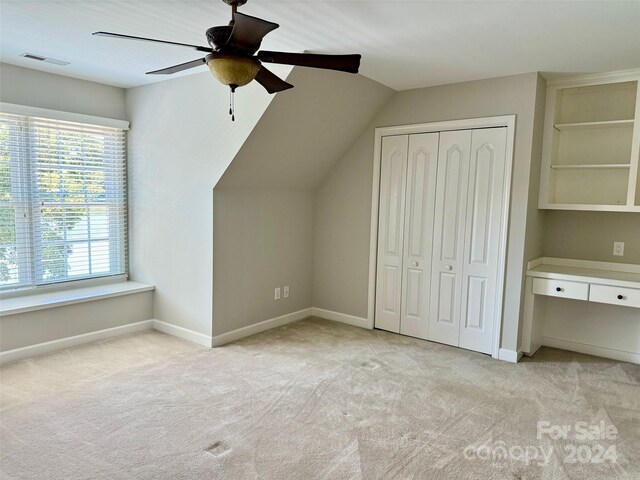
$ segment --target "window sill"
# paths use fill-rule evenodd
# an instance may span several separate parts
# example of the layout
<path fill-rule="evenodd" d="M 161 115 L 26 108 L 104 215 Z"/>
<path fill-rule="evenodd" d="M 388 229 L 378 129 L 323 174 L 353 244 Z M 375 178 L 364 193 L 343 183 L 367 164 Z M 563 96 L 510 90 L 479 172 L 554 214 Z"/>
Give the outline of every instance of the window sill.
<path fill-rule="evenodd" d="M 154 286 L 142 283 L 130 281 L 122 282 L 70 289 L 60 291 L 40 293 L 11 298 L 7 298 L 0 300 L 0 315 L 6 316 L 63 306 L 109 298 L 155 290 Z"/>

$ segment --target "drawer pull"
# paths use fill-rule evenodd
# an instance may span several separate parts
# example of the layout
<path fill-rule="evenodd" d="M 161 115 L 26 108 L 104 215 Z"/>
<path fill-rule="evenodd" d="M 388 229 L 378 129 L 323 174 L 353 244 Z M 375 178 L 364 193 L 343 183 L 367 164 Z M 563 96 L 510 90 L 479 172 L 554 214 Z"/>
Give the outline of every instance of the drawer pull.
<path fill-rule="evenodd" d="M 560 287 L 557 287 L 556 290 L 557 292 L 561 292 L 564 290 Z"/>
<path fill-rule="evenodd" d="M 623 300 L 624 298 L 624 296 L 623 295 L 619 295 L 616 297 L 620 300 Z"/>

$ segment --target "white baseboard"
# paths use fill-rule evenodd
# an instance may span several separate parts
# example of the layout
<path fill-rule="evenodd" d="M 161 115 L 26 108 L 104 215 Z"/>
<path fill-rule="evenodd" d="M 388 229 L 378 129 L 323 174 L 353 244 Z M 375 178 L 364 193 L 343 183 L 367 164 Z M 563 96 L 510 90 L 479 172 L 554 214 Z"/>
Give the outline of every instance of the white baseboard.
<path fill-rule="evenodd" d="M 523 352 L 516 351 L 502 348 L 499 349 L 499 354 L 498 358 L 501 360 L 513 363 L 517 363 L 521 359 Z"/>
<path fill-rule="evenodd" d="M 203 346 L 211 348 L 212 344 L 212 337 L 189 329 L 158 320 L 153 319 L 153 328 L 159 331 L 167 334 L 173 336 L 184 339 Z"/>
<path fill-rule="evenodd" d="M 308 308 L 299 311 L 273 318 L 245 327 L 241 328 L 219 335 L 214 335 L 211 344 L 212 347 L 221 346 L 228 343 L 277 327 L 312 316 L 312 308 Z"/>
<path fill-rule="evenodd" d="M 640 353 L 636 352 L 632 352 L 588 344 L 562 339 L 547 336 L 543 336 L 542 344 L 545 346 L 597 356 L 622 361 L 640 364 Z"/>
<path fill-rule="evenodd" d="M 26 358 L 49 353 L 84 344 L 107 339 L 144 330 L 152 329 L 154 325 L 154 320 L 143 321 L 74 336 L 46 342 L 6 351 L 0 353 L 0 363 L 6 363 Z"/>
<path fill-rule="evenodd" d="M 312 310 L 312 315 L 325 319 L 339 322 L 354 326 L 363 328 L 370 329 L 368 319 L 351 315 L 328 310 L 314 307 L 310 310 Z"/>

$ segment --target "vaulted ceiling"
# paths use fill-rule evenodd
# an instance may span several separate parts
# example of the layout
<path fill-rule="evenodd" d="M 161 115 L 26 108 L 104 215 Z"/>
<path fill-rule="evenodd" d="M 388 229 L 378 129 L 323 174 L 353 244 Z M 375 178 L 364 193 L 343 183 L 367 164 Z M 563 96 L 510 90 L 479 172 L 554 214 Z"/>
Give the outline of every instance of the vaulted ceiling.
<path fill-rule="evenodd" d="M 534 71 L 565 73 L 607 71 L 640 67 L 640 1 L 486 1 L 456 2 L 308 0 L 288 1 L 249 0 L 241 12 L 277 22 L 282 27 L 267 36 L 263 44 L 264 49 L 324 53 L 363 53 L 362 74 L 394 89 L 399 90 Z M 200 44 L 204 43 L 204 31 L 210 26 L 227 24 L 230 16 L 229 7 L 218 0 L 139 1 L 93 0 L 1 0 L 0 5 L 0 61 L 124 87 L 130 87 L 164 79 L 145 76 L 143 72 L 198 58 L 192 51 L 183 48 L 92 37 L 91 32 L 101 30 Z M 68 66 L 62 67 L 25 59 L 18 55 L 26 52 L 70 62 Z M 204 65 L 186 74 L 207 70 Z"/>

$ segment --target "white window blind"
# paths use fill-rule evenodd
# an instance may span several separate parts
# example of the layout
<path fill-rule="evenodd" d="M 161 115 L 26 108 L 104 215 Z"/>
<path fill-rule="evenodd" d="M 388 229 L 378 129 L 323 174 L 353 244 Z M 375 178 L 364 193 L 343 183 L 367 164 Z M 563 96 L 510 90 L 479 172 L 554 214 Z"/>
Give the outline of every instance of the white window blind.
<path fill-rule="evenodd" d="M 83 279 L 125 274 L 127 265 L 126 156 L 125 130 L 42 118 L 0 113 L 0 290 L 15 289 Z"/>

